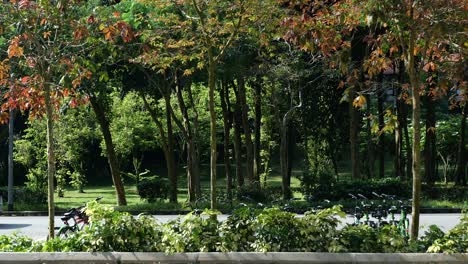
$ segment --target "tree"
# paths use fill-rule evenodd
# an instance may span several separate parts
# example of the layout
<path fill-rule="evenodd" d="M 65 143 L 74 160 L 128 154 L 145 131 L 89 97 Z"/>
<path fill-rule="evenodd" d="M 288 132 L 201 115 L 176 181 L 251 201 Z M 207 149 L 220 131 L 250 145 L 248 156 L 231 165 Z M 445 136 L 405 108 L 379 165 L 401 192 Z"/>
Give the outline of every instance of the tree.
<path fill-rule="evenodd" d="M 439 64 L 452 63 L 449 54 L 459 47 L 458 36 L 463 30 L 463 23 L 461 18 L 464 12 L 464 2 L 459 0 L 443 1 L 395 1 L 387 1 L 369 2 L 368 10 L 371 22 L 383 27 L 385 31 L 374 39 L 377 50 L 387 47 L 390 51 L 369 58 L 375 62 L 385 60 L 386 56 L 396 51 L 401 51 L 401 58 L 405 63 L 407 73 L 409 77 L 409 87 L 411 92 L 413 133 L 412 144 L 412 157 L 413 193 L 411 231 L 411 239 L 417 239 L 419 230 L 419 221 L 421 182 L 421 155 L 420 151 L 421 133 L 420 121 L 421 111 L 421 95 L 424 91 L 425 86 L 423 82 L 426 73 L 437 68 Z M 438 87 L 444 90 L 443 82 L 439 82 Z"/>
<path fill-rule="evenodd" d="M 13 32 L 9 40 L 8 55 L 9 60 L 4 60 L 2 64 L 1 84 L 10 87 L 10 91 L 5 96 L 1 109 L 2 113 L 12 109 L 18 108 L 24 111 L 28 109 L 31 117 L 38 117 L 45 115 L 47 122 L 47 154 L 49 233 L 50 238 L 54 238 L 54 188 L 55 166 L 54 135 L 54 109 L 60 105 L 61 99 L 73 93 L 75 86 L 71 82 L 76 83 L 89 76 L 86 70 L 77 75 L 75 70 L 80 69 L 80 65 L 74 64 L 73 58 L 80 52 L 73 45 L 73 31 L 77 23 L 80 5 L 80 1 L 59 1 L 55 4 L 45 1 L 38 2 L 27 1 L 13 1 L 3 4 L 8 16 L 8 21 L 13 21 L 17 28 L 12 28 Z M 10 78 L 10 71 L 14 73 L 14 77 Z M 69 82 L 65 82 L 68 78 Z M 0 111 L 0 115 L 4 116 Z"/>

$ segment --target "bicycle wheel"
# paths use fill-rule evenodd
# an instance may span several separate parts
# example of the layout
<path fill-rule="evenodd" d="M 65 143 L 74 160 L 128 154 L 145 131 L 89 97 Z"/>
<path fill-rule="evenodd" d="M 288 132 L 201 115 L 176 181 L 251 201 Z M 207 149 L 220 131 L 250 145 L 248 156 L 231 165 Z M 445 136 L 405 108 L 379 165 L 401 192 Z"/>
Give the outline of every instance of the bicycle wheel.
<path fill-rule="evenodd" d="M 66 238 L 74 231 L 71 227 L 67 226 L 63 226 L 65 227 L 60 228 L 57 233 L 56 236 L 57 237 L 62 238 Z"/>

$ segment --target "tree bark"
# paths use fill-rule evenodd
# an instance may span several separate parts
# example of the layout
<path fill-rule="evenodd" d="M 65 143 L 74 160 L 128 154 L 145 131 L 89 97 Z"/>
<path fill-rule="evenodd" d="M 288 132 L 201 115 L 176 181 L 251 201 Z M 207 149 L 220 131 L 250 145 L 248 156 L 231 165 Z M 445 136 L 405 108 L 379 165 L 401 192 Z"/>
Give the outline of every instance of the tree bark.
<path fill-rule="evenodd" d="M 397 121 L 395 131 L 395 159 L 394 163 L 395 171 L 395 177 L 399 177 L 401 180 L 405 180 L 405 161 L 403 153 L 403 135 L 402 124 L 404 123 L 402 119 L 402 105 L 404 102 L 398 98 L 401 92 L 401 88 L 397 88 L 396 93 L 397 98 L 396 101 L 396 107 Z"/>
<path fill-rule="evenodd" d="M 237 101 L 235 106 L 234 123 L 234 146 L 236 165 L 236 174 L 237 184 L 240 189 L 244 184 L 244 178 L 242 170 L 242 155 L 241 128 L 241 122 L 240 118 L 241 114 L 240 107 L 238 102 Z"/>
<path fill-rule="evenodd" d="M 288 157 L 288 122 L 287 118 L 284 118 L 283 121 L 281 128 L 280 149 L 280 163 L 282 174 L 282 185 L 283 199 L 286 200 L 291 199 L 292 195 L 290 188 L 290 175 L 288 175 L 289 162 Z"/>
<path fill-rule="evenodd" d="M 228 201 L 232 199 L 232 182 L 231 167 L 229 151 L 230 141 L 230 130 L 232 125 L 229 98 L 229 90 L 226 82 L 224 80 L 221 84 L 221 89 L 220 94 L 221 100 L 221 104 L 223 116 L 224 134 L 224 160 L 226 180 L 226 189 Z"/>
<path fill-rule="evenodd" d="M 256 181 L 260 182 L 260 175 L 262 170 L 261 167 L 261 128 L 262 108 L 261 110 L 262 93 L 261 95 L 262 86 L 259 82 L 260 77 L 258 77 L 257 82 L 254 83 L 255 92 L 254 96 L 255 106 L 255 116 L 254 137 L 255 135 L 254 144 L 254 177 Z"/>
<path fill-rule="evenodd" d="M 413 241 L 418 240 L 420 213 L 420 201 L 421 183 L 420 164 L 421 166 L 420 154 L 421 131 L 420 124 L 420 114 L 421 108 L 420 104 L 419 77 L 416 70 L 415 60 L 415 56 L 413 53 L 415 47 L 416 37 L 415 29 L 410 30 L 410 37 L 407 55 L 408 61 L 408 73 L 410 78 L 412 97 L 412 107 L 413 111 L 412 115 L 413 119 L 413 145 L 412 158 L 413 156 L 412 167 L 413 180 L 412 193 L 411 238 Z M 413 15 L 413 9 L 411 12 L 411 18 Z"/>
<path fill-rule="evenodd" d="M 384 99 L 385 93 L 383 89 L 383 77 L 381 73 L 378 78 L 378 83 L 379 83 L 377 95 L 378 99 L 378 115 L 379 131 L 382 131 L 385 125 L 384 116 Z M 379 151 L 378 149 L 379 167 L 379 178 L 384 178 L 385 176 L 385 135 L 382 133 L 379 137 L 378 145 Z"/>
<path fill-rule="evenodd" d="M 196 184 L 195 171 L 194 167 L 196 166 L 195 162 L 194 157 L 196 157 L 196 148 L 194 142 L 194 138 L 187 107 L 185 103 L 184 99 L 182 95 L 182 89 L 181 84 L 179 79 L 177 77 L 176 84 L 176 92 L 179 105 L 183 117 L 183 121 L 184 125 L 179 127 L 183 132 L 186 141 L 187 151 L 187 158 L 186 156 L 187 164 L 187 177 L 188 199 L 190 202 L 194 202 L 197 198 L 196 193 Z M 191 83 L 187 86 L 190 90 Z"/>
<path fill-rule="evenodd" d="M 177 171 L 175 159 L 174 154 L 175 156 L 174 145 L 174 137 L 173 130 L 171 113 L 172 111 L 170 103 L 170 92 L 166 90 L 166 94 L 164 94 L 164 97 L 166 109 L 166 114 L 167 136 L 167 154 L 166 159 L 168 174 L 171 184 L 171 188 L 169 200 L 173 203 L 177 203 L 177 195 L 178 191 L 177 184 Z"/>
<path fill-rule="evenodd" d="M 13 211 L 14 207 L 14 180 L 13 176 L 14 162 L 13 156 L 14 140 L 14 116 L 15 114 L 13 109 L 9 109 L 9 128 L 8 132 L 9 136 L 8 143 L 8 211 Z"/>
<path fill-rule="evenodd" d="M 55 162 L 54 140 L 53 119 L 53 108 L 51 100 L 51 95 L 50 86 L 47 84 L 45 84 L 45 103 L 46 109 L 47 131 L 47 154 L 48 176 L 48 210 L 49 220 L 48 224 L 49 230 L 49 239 L 54 239 L 54 215 L 55 211 L 54 204 L 54 187 L 55 169 L 56 171 Z"/>
<path fill-rule="evenodd" d="M 189 85 L 187 90 L 190 103 L 191 103 L 193 112 L 193 129 L 191 142 L 192 146 L 191 154 L 192 154 L 191 160 L 192 164 L 193 172 L 192 170 L 193 176 L 194 184 L 193 184 L 195 192 L 196 198 L 201 197 L 201 188 L 199 172 L 199 157 L 197 140 L 198 136 L 199 126 L 199 118 L 198 112 L 192 93 L 192 87 L 193 86 Z"/>
<path fill-rule="evenodd" d="M 358 115 L 359 115 L 358 111 L 353 105 L 352 99 L 356 96 L 355 88 L 351 86 L 350 91 L 350 96 L 351 100 L 349 103 L 350 127 L 350 144 L 351 152 L 352 174 L 352 179 L 358 179 L 361 177 L 360 172 L 359 143 L 359 119 Z"/>
<path fill-rule="evenodd" d="M 437 153 L 436 146 L 436 136 L 435 132 L 436 122 L 435 108 L 433 99 L 426 95 L 426 111 L 427 109 L 426 118 L 425 135 L 424 158 L 425 178 L 426 182 L 430 185 L 434 184 L 436 180 L 436 169 L 437 171 L 436 162 Z"/>
<path fill-rule="evenodd" d="M 375 161 L 374 156 L 375 158 L 374 148 L 375 150 L 374 143 L 372 137 L 372 132 L 370 116 L 371 116 L 371 110 L 370 112 L 371 106 L 371 100 L 370 95 L 366 96 L 367 104 L 366 110 L 367 120 L 366 124 L 367 134 L 367 165 L 368 163 L 367 171 L 368 169 L 367 175 L 370 180 L 374 177 L 375 167 L 374 168 Z"/>
<path fill-rule="evenodd" d="M 114 185 L 116 190 L 117 198 L 117 205 L 122 206 L 127 205 L 124 187 L 123 183 L 121 179 L 120 170 L 117 157 L 115 151 L 115 149 L 110 131 L 109 121 L 107 120 L 103 106 L 99 99 L 93 96 L 90 96 L 90 102 L 95 113 L 103 135 L 105 143 L 108 161 Z"/>
<path fill-rule="evenodd" d="M 460 126 L 460 139 L 458 147 L 458 158 L 457 167 L 455 175 L 455 181 L 457 185 L 461 185 L 465 186 L 467 184 L 466 177 L 467 156 L 466 145 L 466 138 L 465 140 L 466 134 L 466 122 L 468 110 L 468 103 L 465 103 L 465 105 L 463 111 L 461 115 L 462 118 Z"/>
<path fill-rule="evenodd" d="M 239 100 L 241 103 L 242 118 L 242 122 L 244 130 L 245 141 L 246 151 L 246 174 L 250 185 L 258 188 L 259 184 L 254 177 L 254 159 L 253 146 L 250 127 L 248 117 L 248 106 L 246 100 L 246 96 L 245 81 L 243 77 L 238 77 L 238 90 Z"/>
<path fill-rule="evenodd" d="M 210 124 L 210 148 L 211 152 L 210 159 L 210 183 L 211 191 L 210 195 L 211 201 L 211 209 L 217 209 L 217 196 L 216 192 L 217 186 L 216 187 L 217 159 L 217 138 L 216 131 L 217 133 L 216 124 L 215 97 L 216 75 L 216 63 L 213 52 L 213 48 L 209 46 L 208 51 L 208 61 L 209 59 L 208 68 L 208 75 L 209 97 L 209 102 Z"/>

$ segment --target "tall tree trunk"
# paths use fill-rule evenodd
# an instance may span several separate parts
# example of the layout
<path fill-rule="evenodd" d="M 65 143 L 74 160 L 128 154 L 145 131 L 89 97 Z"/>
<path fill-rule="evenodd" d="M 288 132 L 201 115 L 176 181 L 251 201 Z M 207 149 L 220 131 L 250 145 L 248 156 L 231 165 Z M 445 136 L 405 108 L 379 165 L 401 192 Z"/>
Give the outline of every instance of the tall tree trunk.
<path fill-rule="evenodd" d="M 261 92 L 262 88 L 262 84 L 258 82 L 262 79 L 259 76 L 254 84 L 255 92 L 254 96 L 255 106 L 255 118 L 254 137 L 255 135 L 254 144 L 254 177 L 256 181 L 260 182 L 261 166 L 261 123 L 262 113 L 261 106 L 262 96 Z"/>
<path fill-rule="evenodd" d="M 238 90 L 239 100 L 241 103 L 242 118 L 242 122 L 244 130 L 245 141 L 246 151 L 246 174 L 250 185 L 254 187 L 258 187 L 260 183 L 255 182 L 254 173 L 254 159 L 253 146 L 250 127 L 248 117 L 248 106 L 246 100 L 246 96 L 245 81 L 243 77 L 238 77 Z"/>
<path fill-rule="evenodd" d="M 208 67 L 208 71 L 209 99 L 210 126 L 210 148 L 211 152 L 210 159 L 210 169 L 211 203 L 211 209 L 216 209 L 217 207 L 216 183 L 217 161 L 217 138 L 216 131 L 217 133 L 216 124 L 215 97 L 216 75 L 216 63 L 213 52 L 213 48 L 209 46 L 208 51 L 208 61 L 209 59 Z"/>
<path fill-rule="evenodd" d="M 378 78 L 378 90 L 377 94 L 378 100 L 378 115 L 379 131 L 382 131 L 385 125 L 384 118 L 384 100 L 385 92 L 383 86 L 383 74 L 380 74 Z M 379 148 L 378 152 L 379 164 L 379 178 L 384 178 L 385 170 L 385 135 L 382 133 L 379 138 L 378 144 Z"/>
<path fill-rule="evenodd" d="M 290 188 L 290 178 L 288 174 L 289 163 L 288 156 L 288 120 L 285 118 L 283 121 L 281 128 L 280 147 L 280 163 L 282 175 L 282 185 L 283 199 L 286 200 L 290 199 L 292 195 Z"/>
<path fill-rule="evenodd" d="M 401 88 L 397 88 L 396 93 L 397 98 L 396 99 L 396 109 L 397 119 L 395 131 L 395 159 L 394 163 L 395 169 L 395 177 L 399 177 L 401 180 L 405 180 L 405 172 L 404 168 L 405 164 L 404 161 L 405 161 L 403 153 L 403 133 L 402 126 L 403 122 L 402 117 L 402 105 L 404 102 L 398 98 L 401 92 Z"/>
<path fill-rule="evenodd" d="M 231 167 L 229 150 L 230 142 L 230 130 L 232 125 L 231 118 L 229 98 L 229 90 L 226 82 L 224 80 L 221 84 L 221 89 L 220 94 L 221 100 L 221 104 L 223 116 L 224 134 L 224 160 L 226 180 L 226 189 L 228 201 L 232 199 L 232 182 Z"/>
<path fill-rule="evenodd" d="M 177 171 L 175 159 L 174 142 L 174 138 L 172 122 L 171 113 L 172 111 L 170 103 L 170 93 L 166 91 L 167 92 L 164 96 L 165 103 L 166 109 L 166 114 L 167 136 L 167 154 L 166 158 L 168 174 L 171 184 L 171 188 L 169 200 L 173 203 L 177 203 L 177 195 L 178 191 L 177 184 Z"/>
<path fill-rule="evenodd" d="M 400 124 L 405 143 L 406 153 L 406 159 L 403 160 L 406 161 L 406 169 L 403 164 L 402 170 L 406 170 L 404 180 L 408 180 L 412 178 L 412 147 L 410 143 L 410 140 L 408 128 L 408 106 L 404 99 L 401 99 L 399 108 L 400 112 Z M 399 83 L 405 83 L 405 68 L 403 60 L 399 67 Z M 400 88 L 400 93 L 403 92 Z"/>
<path fill-rule="evenodd" d="M 187 107 L 184 100 L 182 93 L 182 89 L 180 81 L 176 74 L 176 92 L 179 105 L 183 118 L 183 127 L 182 125 L 178 128 L 185 133 L 183 133 L 186 141 L 187 153 L 186 152 L 187 169 L 187 176 L 188 200 L 193 203 L 196 199 L 196 184 L 195 171 L 194 167 L 196 166 L 195 162 L 196 154 L 196 149 L 193 134 Z M 190 91 L 191 88 L 191 84 L 186 85 Z M 173 117 L 175 118 L 175 114 Z M 175 123 L 178 124 L 178 122 Z"/>
<path fill-rule="evenodd" d="M 243 186 L 244 184 L 244 178 L 242 168 L 242 155 L 241 128 L 241 122 L 240 118 L 241 114 L 240 107 L 238 103 L 237 102 L 235 106 L 234 123 L 234 148 L 236 164 L 236 174 L 237 184 L 239 188 Z"/>
<path fill-rule="evenodd" d="M 13 211 L 14 207 L 14 183 L 13 172 L 14 166 L 13 153 L 14 141 L 14 116 L 15 114 L 13 109 L 9 109 L 9 128 L 8 132 L 9 136 L 8 143 L 8 211 Z"/>
<path fill-rule="evenodd" d="M 413 180 L 412 193 L 412 204 L 411 239 L 415 241 L 418 237 L 419 230 L 420 210 L 421 175 L 420 170 L 421 163 L 420 156 L 421 129 L 420 126 L 420 114 L 421 110 L 420 101 L 420 94 L 419 77 L 416 70 L 415 60 L 415 56 L 413 53 L 415 47 L 416 37 L 415 29 L 412 29 L 410 33 L 409 47 L 407 52 L 408 62 L 408 73 L 410 78 L 412 97 L 412 106 L 413 111 L 412 115 L 413 119 L 413 150 L 412 154 L 413 158 L 412 165 Z M 413 10 L 411 10 L 411 18 L 413 15 Z"/>
<path fill-rule="evenodd" d="M 426 112 L 426 116 L 425 137 L 424 156 L 425 180 L 429 185 L 433 185 L 436 180 L 436 169 L 437 171 L 436 162 L 437 153 L 436 150 L 436 133 L 435 135 L 436 119 L 434 101 L 429 96 L 425 96 L 427 114 Z"/>
<path fill-rule="evenodd" d="M 361 177 L 360 172 L 359 143 L 359 114 L 357 109 L 353 105 L 352 99 L 355 99 L 356 93 L 354 86 L 350 90 L 350 94 L 351 102 L 349 102 L 350 127 L 350 144 L 351 152 L 352 174 L 352 179 L 358 179 Z"/>
<path fill-rule="evenodd" d="M 191 141 L 192 147 L 191 153 L 192 159 L 191 157 L 193 172 L 192 170 L 193 176 L 194 184 L 193 184 L 195 192 L 197 198 L 201 196 L 201 187 L 199 171 L 199 157 L 197 140 L 198 136 L 199 126 L 199 118 L 198 112 L 192 93 L 192 87 L 193 86 L 189 85 L 187 90 L 190 103 L 192 105 L 193 115 L 193 129 Z"/>
<path fill-rule="evenodd" d="M 90 102 L 95 113 L 103 135 L 106 148 L 107 155 L 111 173 L 117 196 L 117 205 L 122 206 L 127 205 L 125 194 L 124 186 L 121 178 L 119 165 L 111 135 L 110 131 L 109 122 L 106 117 L 104 109 L 102 104 L 98 98 L 90 96 Z"/>
<path fill-rule="evenodd" d="M 55 211 L 54 204 L 54 187 L 55 169 L 56 171 L 55 162 L 54 140 L 53 119 L 53 108 L 51 100 L 51 95 L 50 86 L 47 84 L 45 84 L 45 104 L 46 108 L 47 130 L 47 154 L 48 176 L 48 208 L 49 220 L 48 224 L 49 230 L 49 238 L 54 238 L 54 215 Z"/>
<path fill-rule="evenodd" d="M 366 117 L 367 122 L 366 126 L 367 132 L 367 161 L 368 165 L 367 167 L 368 171 L 367 174 L 369 179 L 373 178 L 375 170 L 374 166 L 375 162 L 374 155 L 375 157 L 374 148 L 374 144 L 372 136 L 371 119 L 370 120 L 371 113 L 370 108 L 371 110 L 371 100 L 370 96 L 366 96 L 367 102 L 366 112 L 367 118 Z"/>
<path fill-rule="evenodd" d="M 468 103 L 465 103 L 465 105 L 463 111 L 461 115 L 462 118 L 460 126 L 460 139 L 458 147 L 458 158 L 457 167 L 455 175 L 455 181 L 457 185 L 461 185 L 465 186 L 467 184 L 466 177 L 467 177 L 466 172 L 467 161 L 466 140 L 465 141 L 466 133 L 466 122 L 468 110 Z"/>

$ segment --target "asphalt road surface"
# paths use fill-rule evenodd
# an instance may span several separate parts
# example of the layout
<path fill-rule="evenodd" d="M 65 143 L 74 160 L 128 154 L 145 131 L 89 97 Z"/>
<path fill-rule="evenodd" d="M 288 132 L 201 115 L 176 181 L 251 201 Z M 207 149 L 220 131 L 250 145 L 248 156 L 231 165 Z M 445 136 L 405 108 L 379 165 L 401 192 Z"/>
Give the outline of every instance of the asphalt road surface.
<path fill-rule="evenodd" d="M 7 234 L 12 234 L 16 232 L 20 234 L 29 236 L 37 240 L 42 240 L 47 238 L 48 216 L 0 216 L 0 235 Z M 454 227 L 459 222 L 461 214 L 421 214 L 420 224 L 422 229 L 427 228 L 427 226 L 434 224 L 439 226 L 442 230 L 447 231 Z M 153 217 L 157 218 L 162 224 L 178 217 L 177 215 L 156 215 Z M 62 223 L 59 217 L 55 217 L 55 225 L 59 227 Z M 217 218 L 222 221 L 226 219 L 228 215 L 221 215 Z M 352 223 L 353 219 L 352 217 L 347 217 L 346 222 L 348 223 Z M 398 215 L 395 219 L 399 219 Z"/>

